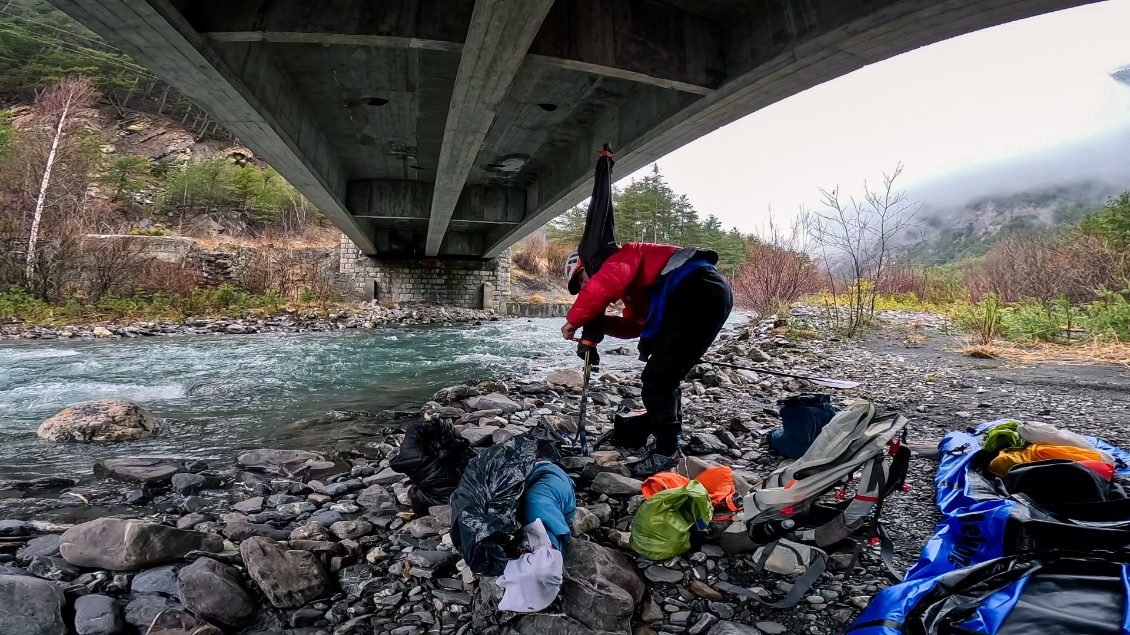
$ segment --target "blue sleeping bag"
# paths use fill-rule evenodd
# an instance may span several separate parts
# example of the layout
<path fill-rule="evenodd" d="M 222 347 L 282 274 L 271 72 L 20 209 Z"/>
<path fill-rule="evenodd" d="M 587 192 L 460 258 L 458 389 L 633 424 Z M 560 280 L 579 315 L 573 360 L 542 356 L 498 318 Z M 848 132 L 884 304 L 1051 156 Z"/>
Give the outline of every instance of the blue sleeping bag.
<path fill-rule="evenodd" d="M 1030 635 L 1034 633 L 1130 635 L 1130 517 L 1108 522 L 1078 522 L 1047 512 L 1022 495 L 1010 495 L 983 468 L 992 457 L 983 452 L 977 435 L 1004 421 L 987 422 L 970 432 L 952 431 L 939 444 L 940 461 L 935 476 L 936 502 L 944 517 L 901 583 L 879 592 L 846 633 L 854 635 L 945 635 L 949 633 L 996 635 Z M 1130 453 L 1090 436 L 1085 439 L 1115 457 L 1117 475 L 1130 475 Z"/>

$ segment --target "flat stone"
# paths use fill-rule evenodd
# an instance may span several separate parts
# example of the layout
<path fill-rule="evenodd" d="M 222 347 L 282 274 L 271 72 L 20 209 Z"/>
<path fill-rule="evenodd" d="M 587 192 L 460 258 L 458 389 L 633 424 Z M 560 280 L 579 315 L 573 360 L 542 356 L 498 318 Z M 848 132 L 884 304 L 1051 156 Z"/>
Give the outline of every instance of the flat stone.
<path fill-rule="evenodd" d="M 754 624 L 755 627 L 766 635 L 780 635 L 789 631 L 784 625 L 775 622 L 767 621 L 761 621 Z M 711 635 L 742 635 L 740 631 L 736 631 L 732 633 L 711 633 Z"/>
<path fill-rule="evenodd" d="M 646 578 L 654 582 L 670 583 L 671 584 L 681 582 L 684 578 L 684 573 L 670 569 L 661 565 L 653 564 L 646 569 L 644 574 Z"/>
<path fill-rule="evenodd" d="M 143 571 L 139 573 L 133 578 L 130 589 L 134 596 L 146 594 L 159 594 L 180 598 L 177 583 L 177 573 L 180 567 L 179 565 L 167 565 Z"/>
<path fill-rule="evenodd" d="M 79 597 L 75 600 L 74 607 L 75 614 L 74 622 L 77 635 L 113 635 L 120 632 L 124 626 L 117 603 L 111 598 L 104 595 L 93 594 Z"/>
<path fill-rule="evenodd" d="M 493 392 L 482 396 L 469 398 L 467 401 L 468 406 L 476 410 L 501 410 L 505 414 L 510 414 L 516 412 L 522 407 L 505 395 L 497 392 Z"/>
<path fill-rule="evenodd" d="M 371 477 L 371 483 L 381 485 L 389 485 L 403 481 L 407 478 L 405 475 L 390 468 L 386 468 Z"/>
<path fill-rule="evenodd" d="M 234 542 L 241 542 L 253 537 L 264 537 L 279 541 L 286 540 L 289 536 L 285 531 L 279 530 L 271 525 L 240 522 L 226 524 L 221 533 L 225 537 Z"/>
<path fill-rule="evenodd" d="M 316 522 L 309 522 L 292 530 L 289 536 L 289 540 L 326 541 L 331 540 L 331 535 L 329 530 Z"/>
<path fill-rule="evenodd" d="M 441 534 L 449 530 L 450 525 L 442 523 L 437 517 L 431 516 L 424 516 L 413 520 L 406 524 L 403 529 L 407 531 L 415 538 L 420 539 Z"/>
<path fill-rule="evenodd" d="M 693 580 L 689 585 L 690 591 L 699 597 L 709 600 L 716 601 L 720 601 L 724 599 L 723 594 L 701 581 L 697 580 Z"/>
<path fill-rule="evenodd" d="M 36 532 L 34 526 L 28 522 L 20 520 L 0 520 L 0 537 L 17 537 L 31 535 Z"/>
<path fill-rule="evenodd" d="M 102 518 L 72 527 L 60 537 L 60 553 L 67 562 L 80 567 L 107 569 L 114 571 L 133 571 L 183 559 L 189 551 L 223 552 L 223 540 L 217 535 L 181 530 L 140 520 L 126 520 L 114 518 Z"/>
<path fill-rule="evenodd" d="M 238 458 L 238 464 L 247 469 L 276 474 L 289 477 L 305 474 L 315 477 L 312 472 L 325 470 L 324 463 L 333 464 L 324 460 L 322 456 L 312 452 L 298 450 L 260 449 L 243 453 Z"/>
<path fill-rule="evenodd" d="M 413 551 L 407 556 L 406 561 L 412 566 L 438 570 L 454 566 L 459 559 L 458 555 L 451 552 L 443 551 Z"/>
<path fill-rule="evenodd" d="M 382 486 L 378 484 L 372 484 L 361 491 L 356 500 L 357 504 L 367 509 L 378 509 L 385 505 L 396 503 L 395 497 L 391 494 Z"/>
<path fill-rule="evenodd" d="M 199 474 L 185 473 L 180 473 L 172 475 L 171 484 L 173 491 L 184 496 L 192 496 L 198 494 L 209 485 L 211 484 L 208 478 Z"/>
<path fill-rule="evenodd" d="M 231 506 L 233 510 L 242 514 L 257 514 L 263 511 L 263 505 L 266 500 L 261 496 L 256 496 Z"/>
<path fill-rule="evenodd" d="M 210 515 L 199 513 L 190 513 L 177 520 L 177 528 L 184 530 L 191 530 L 197 525 L 211 520 Z"/>
<path fill-rule="evenodd" d="M 701 615 L 698 619 L 688 630 L 689 635 L 701 635 L 718 622 L 718 618 L 712 614 L 706 613 Z"/>
<path fill-rule="evenodd" d="M 161 486 L 169 483 L 173 475 L 179 473 L 187 471 L 183 461 L 172 459 L 137 457 L 108 459 L 94 466 L 94 474 L 101 478 L 111 478 L 125 482 L 136 483 L 151 487 Z"/>
<path fill-rule="evenodd" d="M 327 528 L 331 526 L 335 523 L 344 520 L 344 519 L 341 513 L 334 511 L 325 511 L 311 515 L 307 520 L 309 522 L 313 522 Z"/>
<path fill-rule="evenodd" d="M 33 558 L 38 556 L 51 557 L 59 555 L 59 535 L 53 534 L 47 534 L 30 540 L 16 552 L 16 561 L 25 564 Z"/>
<path fill-rule="evenodd" d="M 642 482 L 636 479 L 608 472 L 597 474 L 591 485 L 591 489 L 598 494 L 615 495 L 632 495 L 640 493 Z"/>

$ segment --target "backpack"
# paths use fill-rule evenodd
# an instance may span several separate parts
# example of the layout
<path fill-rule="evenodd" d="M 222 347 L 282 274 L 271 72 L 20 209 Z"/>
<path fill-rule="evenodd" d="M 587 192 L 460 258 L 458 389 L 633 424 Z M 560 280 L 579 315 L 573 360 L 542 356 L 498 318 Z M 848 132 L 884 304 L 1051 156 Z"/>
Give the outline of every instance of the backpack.
<path fill-rule="evenodd" d="M 897 579 L 893 564 L 893 545 L 879 521 L 883 502 L 889 494 L 904 485 L 911 452 L 904 442 L 907 419 L 896 412 L 877 417 L 874 405 L 869 401 L 857 400 L 835 416 L 823 429 L 803 456 L 787 466 L 778 469 L 744 497 L 742 511 L 722 535 L 720 542 L 724 549 L 735 552 L 757 549 L 754 559 L 758 569 L 766 567 L 784 574 L 804 569 L 784 599 L 774 603 L 764 602 L 750 591 L 727 583 L 722 589 L 766 604 L 774 608 L 787 608 L 796 604 L 825 570 L 829 558 L 823 550 L 862 532 L 864 539 L 877 539 L 884 562 Z M 854 496 L 845 500 L 841 489 L 835 503 L 817 502 L 822 496 L 841 486 L 846 487 L 859 470 L 862 474 Z M 774 561 L 788 563 L 782 567 L 771 567 Z M 786 549 L 787 554 L 774 554 L 779 549 Z"/>

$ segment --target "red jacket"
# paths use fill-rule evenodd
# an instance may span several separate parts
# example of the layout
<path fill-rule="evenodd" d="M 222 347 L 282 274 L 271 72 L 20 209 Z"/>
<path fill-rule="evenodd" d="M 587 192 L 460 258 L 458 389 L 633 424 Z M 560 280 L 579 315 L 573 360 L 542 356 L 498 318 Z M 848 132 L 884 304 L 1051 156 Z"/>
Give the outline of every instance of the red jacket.
<path fill-rule="evenodd" d="M 578 327 L 583 326 L 596 317 L 604 314 L 607 307 L 618 300 L 624 300 L 623 316 L 605 316 L 605 332 L 611 336 L 627 339 L 638 337 L 643 327 L 649 308 L 648 288 L 652 285 L 678 247 L 651 243 L 627 243 L 605 261 L 597 273 L 591 277 L 579 294 L 566 318 L 567 322 Z"/>

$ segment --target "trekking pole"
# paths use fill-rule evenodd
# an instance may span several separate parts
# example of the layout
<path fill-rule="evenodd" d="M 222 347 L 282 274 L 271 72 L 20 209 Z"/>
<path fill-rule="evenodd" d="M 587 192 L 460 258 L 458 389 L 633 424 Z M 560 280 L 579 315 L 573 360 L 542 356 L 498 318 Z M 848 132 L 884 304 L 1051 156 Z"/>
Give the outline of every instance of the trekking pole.
<path fill-rule="evenodd" d="M 786 377 L 807 380 L 819 385 L 831 388 L 844 389 L 854 388 L 859 386 L 860 382 L 827 378 L 814 377 L 769 370 L 765 369 L 740 366 L 716 361 L 700 360 L 700 363 L 716 365 L 735 369 Z"/>
<path fill-rule="evenodd" d="M 589 456 L 586 432 L 586 422 L 587 398 L 591 371 L 590 356 L 591 350 L 586 350 L 584 355 L 583 376 L 582 391 L 578 421 L 579 435 L 579 441 L 581 448 L 582 456 Z"/>

